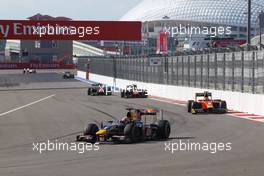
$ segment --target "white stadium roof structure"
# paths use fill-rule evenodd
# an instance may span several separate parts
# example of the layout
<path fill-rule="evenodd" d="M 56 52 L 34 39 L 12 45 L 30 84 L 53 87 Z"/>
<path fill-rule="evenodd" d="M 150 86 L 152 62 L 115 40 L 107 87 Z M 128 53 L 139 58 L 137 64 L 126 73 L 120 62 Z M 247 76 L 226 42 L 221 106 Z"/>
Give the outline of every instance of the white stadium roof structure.
<path fill-rule="evenodd" d="M 163 17 L 167 16 L 171 20 L 175 20 L 197 22 L 217 24 L 232 26 L 236 26 L 247 27 L 247 0 L 144 0 L 136 6 L 123 16 L 120 20 L 123 21 L 140 21 L 144 22 L 149 21 L 155 21 L 162 20 Z M 252 0 L 252 27 L 255 27 L 257 24 L 257 17 L 259 12 L 264 9 L 264 0 Z"/>

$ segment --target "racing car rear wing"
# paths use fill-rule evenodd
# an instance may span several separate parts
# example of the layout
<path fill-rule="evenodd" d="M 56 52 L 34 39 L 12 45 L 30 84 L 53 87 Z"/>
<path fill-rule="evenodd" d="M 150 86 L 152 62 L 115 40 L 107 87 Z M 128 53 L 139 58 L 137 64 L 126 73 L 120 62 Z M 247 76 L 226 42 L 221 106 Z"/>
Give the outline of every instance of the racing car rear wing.
<path fill-rule="evenodd" d="M 196 97 L 200 97 L 203 96 L 203 97 L 207 95 L 208 96 L 212 96 L 212 93 L 210 92 L 204 92 L 202 93 L 196 93 Z"/>
<path fill-rule="evenodd" d="M 90 85 L 92 86 L 102 86 L 104 84 L 96 83 L 94 84 Z"/>
<path fill-rule="evenodd" d="M 197 101 L 197 97 L 207 97 L 205 96 L 210 97 L 212 97 L 212 93 L 210 92 L 205 92 L 201 93 L 197 93 L 195 94 L 195 98 Z"/>
<path fill-rule="evenodd" d="M 137 111 L 142 115 L 155 115 L 160 111 L 158 109 L 150 108 L 146 109 L 142 109 L 130 108 L 126 108 L 126 110 L 131 111 Z"/>

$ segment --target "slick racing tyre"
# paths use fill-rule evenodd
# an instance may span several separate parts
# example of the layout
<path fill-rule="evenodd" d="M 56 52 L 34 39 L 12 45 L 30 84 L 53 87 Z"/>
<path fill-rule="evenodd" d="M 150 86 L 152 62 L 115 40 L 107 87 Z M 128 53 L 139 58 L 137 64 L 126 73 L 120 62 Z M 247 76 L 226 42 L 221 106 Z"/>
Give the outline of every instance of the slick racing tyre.
<path fill-rule="evenodd" d="M 121 98 L 124 98 L 124 94 L 125 94 L 123 90 L 121 93 Z"/>
<path fill-rule="evenodd" d="M 202 109 L 202 105 L 201 104 L 197 102 L 193 102 L 191 112 L 193 114 L 197 114 L 197 111 L 195 110 Z"/>
<path fill-rule="evenodd" d="M 100 131 L 99 130 L 98 126 L 95 124 L 92 123 L 88 124 L 84 131 L 84 135 L 91 135 L 92 136 L 92 140 L 89 142 L 94 143 L 96 142 L 96 132 Z"/>
<path fill-rule="evenodd" d="M 221 101 L 220 104 L 220 108 L 227 110 L 227 105 L 226 101 Z"/>
<path fill-rule="evenodd" d="M 221 113 L 226 113 L 227 111 L 227 105 L 226 101 L 220 101 L 219 106 L 220 110 L 221 108 Z"/>
<path fill-rule="evenodd" d="M 189 100 L 187 104 L 187 109 L 188 113 L 191 113 L 192 108 L 194 101 L 193 100 Z"/>
<path fill-rule="evenodd" d="M 92 123 L 91 123 L 89 124 L 88 124 L 84 131 L 84 135 L 96 135 L 96 132 L 100 131 L 99 130 L 98 126 L 96 124 Z"/>
<path fill-rule="evenodd" d="M 124 131 L 124 133 L 126 140 L 129 140 L 129 142 L 135 142 L 133 143 L 140 142 L 143 137 L 142 131 L 143 132 L 142 128 L 138 127 L 135 125 L 133 124 L 135 123 L 130 123 L 126 125 Z"/>
<path fill-rule="evenodd" d="M 124 129 L 125 142 L 130 143 L 132 142 L 131 131 L 132 131 L 133 123 L 130 123 L 126 125 Z"/>
<path fill-rule="evenodd" d="M 91 89 L 89 88 L 87 92 L 87 95 L 91 95 Z"/>
<path fill-rule="evenodd" d="M 158 128 L 159 126 L 158 131 L 158 137 L 161 139 L 168 139 L 170 135 L 171 129 L 169 121 L 165 120 L 160 120 L 158 123 Z"/>

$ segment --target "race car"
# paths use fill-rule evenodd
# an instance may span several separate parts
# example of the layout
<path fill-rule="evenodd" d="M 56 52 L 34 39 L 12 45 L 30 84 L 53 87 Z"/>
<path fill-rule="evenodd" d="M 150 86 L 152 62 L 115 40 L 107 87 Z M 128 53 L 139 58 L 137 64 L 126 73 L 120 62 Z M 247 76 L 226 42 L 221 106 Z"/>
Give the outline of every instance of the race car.
<path fill-rule="evenodd" d="M 128 108 L 127 116 L 129 116 L 130 120 L 126 122 L 121 120 L 116 122 L 112 121 L 102 122 L 101 124 L 101 128 L 99 129 L 98 125 L 94 123 L 89 123 L 85 129 L 83 135 L 79 135 L 76 137 L 76 141 L 88 142 L 90 143 L 103 142 L 126 143 L 134 143 L 143 142 L 149 140 L 165 140 L 169 138 L 171 130 L 171 127 L 169 121 L 163 119 L 163 111 L 155 109 L 140 109 Z M 159 121 L 157 115 L 160 114 L 161 118 Z"/>
<path fill-rule="evenodd" d="M 142 89 L 138 89 L 137 86 L 138 85 L 133 84 L 131 85 L 126 86 L 126 89 L 121 91 L 121 98 L 147 98 L 148 96 L 147 90 Z"/>
<path fill-rule="evenodd" d="M 70 72 L 64 72 L 63 77 L 63 79 L 74 79 L 75 76 L 73 76 L 75 75 Z"/>
<path fill-rule="evenodd" d="M 92 84 L 91 87 L 88 88 L 87 94 L 92 96 L 107 95 L 109 96 L 113 94 L 112 93 L 111 87 L 108 87 L 102 84 Z"/>
<path fill-rule="evenodd" d="M 219 99 L 212 99 L 212 93 L 207 91 L 203 93 L 196 93 L 195 98 L 195 100 L 189 100 L 187 104 L 187 109 L 189 113 L 196 114 L 201 112 L 212 113 L 226 113 L 227 111 L 227 102 Z M 198 99 L 199 97 L 203 97 L 202 99 Z"/>
<path fill-rule="evenodd" d="M 23 71 L 24 74 L 30 74 L 37 73 L 35 69 L 31 69 L 27 68 L 28 69 L 24 68 Z"/>

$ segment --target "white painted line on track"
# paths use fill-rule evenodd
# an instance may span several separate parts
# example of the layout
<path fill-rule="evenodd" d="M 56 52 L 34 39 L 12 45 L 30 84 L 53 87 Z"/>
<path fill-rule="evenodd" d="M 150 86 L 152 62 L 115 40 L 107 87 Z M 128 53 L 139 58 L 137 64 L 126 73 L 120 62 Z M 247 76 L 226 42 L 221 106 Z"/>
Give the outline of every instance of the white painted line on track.
<path fill-rule="evenodd" d="M 55 94 L 48 96 L 44 98 L 38 100 L 22 106 L 15 108 L 6 112 L 0 114 L 0 117 L 4 116 L 11 113 L 19 110 L 33 105 L 37 103 L 41 102 L 50 98 L 54 97 L 56 94 Z"/>
<path fill-rule="evenodd" d="M 152 100 L 168 103 L 171 104 L 173 104 L 181 106 L 187 106 L 184 104 L 178 103 L 170 101 L 158 99 L 156 98 L 148 98 Z"/>

